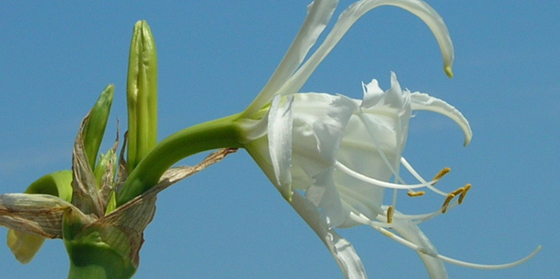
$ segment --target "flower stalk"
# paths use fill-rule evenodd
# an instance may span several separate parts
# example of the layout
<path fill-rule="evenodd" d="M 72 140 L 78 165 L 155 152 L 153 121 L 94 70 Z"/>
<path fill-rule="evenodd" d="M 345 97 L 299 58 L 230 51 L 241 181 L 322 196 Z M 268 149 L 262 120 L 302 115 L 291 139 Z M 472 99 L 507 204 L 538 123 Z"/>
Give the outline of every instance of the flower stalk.
<path fill-rule="evenodd" d="M 117 196 L 117 207 L 129 201 L 135 197 L 147 191 L 157 184 L 164 172 L 174 164 L 183 159 L 192 155 L 205 151 L 221 148 L 238 148 L 243 147 L 241 141 L 239 128 L 234 121 L 240 116 L 236 115 L 230 116 L 200 124 L 184 129 L 170 136 L 159 143 L 136 167 L 129 175 L 125 183 L 122 187 Z"/>

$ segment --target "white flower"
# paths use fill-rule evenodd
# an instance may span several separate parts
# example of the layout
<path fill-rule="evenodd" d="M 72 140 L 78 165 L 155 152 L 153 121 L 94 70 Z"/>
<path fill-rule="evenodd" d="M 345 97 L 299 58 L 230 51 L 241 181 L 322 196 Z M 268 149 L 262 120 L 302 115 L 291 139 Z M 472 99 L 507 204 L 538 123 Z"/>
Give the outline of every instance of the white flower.
<path fill-rule="evenodd" d="M 398 172 L 402 157 L 412 111 L 421 109 L 439 112 L 453 119 L 462 127 L 468 143 L 472 134 L 467 121 L 457 110 L 443 101 L 421 93 L 411 93 L 402 89 L 393 73 L 391 90 L 384 92 L 379 88 L 376 79 L 364 86 L 364 101 L 351 99 L 344 96 L 315 93 L 303 93 L 274 98 L 266 117 L 253 127 L 251 143 L 246 144 L 246 148 L 271 180 L 289 201 L 294 197 L 301 199 L 297 190 L 305 191 L 305 202 L 300 201 L 308 210 L 313 209 L 316 213 L 315 220 L 325 232 L 335 233 L 332 228 L 368 224 L 378 229 L 385 227 L 399 227 L 408 241 L 416 244 L 433 254 L 437 254 L 429 242 L 422 243 L 417 239 L 421 232 L 410 221 L 411 217 L 399 214 L 388 215 L 388 207 L 383 205 L 384 188 L 401 189 L 412 189 L 431 186 L 436 181 L 423 181 L 415 185 L 396 184 L 387 182 L 392 177 L 400 177 Z M 428 264 L 430 272 L 436 274 L 446 274 L 443 265 L 428 255 L 424 260 L 436 263 L 437 270 Z M 358 262 L 353 265 L 361 266 Z"/>
<path fill-rule="evenodd" d="M 434 33 L 443 55 L 445 72 L 452 76 L 453 49 L 447 29 L 440 16 L 424 2 L 417 0 L 364 0 L 356 2 L 343 12 L 321 46 L 304 62 L 306 55 L 330 20 L 338 1 L 317 1 L 309 5 L 308 16 L 286 55 L 267 84 L 249 107 L 242 113 L 237 121 L 244 141 L 244 146 L 284 197 L 317 234 L 331 252 L 347 278 L 367 278 L 363 265 L 351 244 L 335 232 L 334 228 L 368 225 L 389 237 L 417 251 L 426 265 L 431 278 L 448 278 L 442 260 L 472 267 L 491 268 L 504 268 L 523 261 L 500 266 L 481 266 L 457 261 L 440 255 L 419 228 L 417 224 L 444 212 L 462 201 L 470 185 L 447 194 L 432 186 L 449 170 L 445 169 L 430 181 L 423 179 L 402 156 L 407 138 L 409 121 L 414 110 L 427 110 L 443 114 L 456 122 L 465 134 L 465 145 L 469 143 L 472 133 L 467 121 L 460 112 L 446 102 L 425 94 L 401 89 L 395 75 L 391 75 L 391 89 L 384 93 L 375 80 L 364 86 L 364 99 L 359 101 L 344 96 L 319 93 L 297 93 L 315 69 L 357 19 L 370 10 L 381 5 L 398 6 L 420 17 Z M 397 190 L 407 190 L 410 195 L 420 195 L 424 192 L 414 192 L 419 188 L 426 188 L 444 196 L 444 204 L 433 213 L 418 215 L 406 215 L 395 210 Z M 406 184 L 400 176 L 400 166 L 404 166 L 419 182 L 415 184 Z M 393 204 L 383 205 L 385 188 L 393 189 Z M 398 235 L 386 230 L 393 229 Z"/>

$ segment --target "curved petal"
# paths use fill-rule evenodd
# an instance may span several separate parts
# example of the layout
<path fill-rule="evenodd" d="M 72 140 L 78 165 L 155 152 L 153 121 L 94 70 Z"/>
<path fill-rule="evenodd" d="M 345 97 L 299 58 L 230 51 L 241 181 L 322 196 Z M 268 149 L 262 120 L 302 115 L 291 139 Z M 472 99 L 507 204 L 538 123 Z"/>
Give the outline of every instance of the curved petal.
<path fill-rule="evenodd" d="M 436 11 L 423 1 L 417 0 L 363 0 L 353 4 L 342 13 L 334 27 L 320 47 L 316 51 L 288 81 L 280 90 L 282 92 L 297 92 L 304 84 L 315 69 L 330 52 L 349 29 L 359 18 L 369 11 L 377 7 L 385 5 L 396 6 L 404 9 L 416 15 L 426 23 L 436 37 L 444 60 L 444 70 L 448 76 L 452 76 L 451 70 L 454 58 L 454 51 L 449 32 L 442 18 Z"/>
<path fill-rule="evenodd" d="M 468 145 L 472 138 L 472 131 L 470 127 L 469 123 L 459 110 L 454 107 L 446 102 L 442 100 L 428 95 L 428 94 L 416 92 L 411 94 L 412 110 L 424 110 L 439 113 L 443 115 L 448 117 L 454 121 L 460 126 L 464 133 L 465 137 L 464 146 Z"/>
<path fill-rule="evenodd" d="M 435 248 L 431 243 L 425 234 L 421 231 L 419 227 L 408 220 L 400 220 L 397 222 L 395 222 L 393 229 L 398 233 L 405 239 L 417 245 L 422 249 L 432 254 L 438 254 Z M 418 254 L 424 263 L 431 279 L 449 279 L 446 269 L 442 260 L 431 256 L 425 253 L 418 252 Z"/>
<path fill-rule="evenodd" d="M 350 242 L 338 235 L 321 216 L 317 208 L 309 201 L 303 197 L 298 192 L 294 192 L 293 199 L 290 204 L 294 209 L 314 231 L 329 250 L 335 259 L 347 279 L 367 279 L 365 269 L 358 255 Z"/>
<path fill-rule="evenodd" d="M 276 179 L 275 183 L 280 187 L 282 195 L 286 200 L 291 201 L 292 191 L 292 177 L 291 173 L 292 155 L 292 136 L 293 114 L 292 105 L 294 97 L 289 95 L 287 100 L 282 100 L 282 97 L 276 96 L 272 101 L 268 117 L 268 142 L 271 162 Z"/>
<path fill-rule="evenodd" d="M 243 114 L 245 116 L 253 114 L 271 100 L 273 96 L 297 69 L 305 58 L 309 50 L 315 43 L 317 39 L 323 31 L 330 20 L 339 0 L 319 0 L 312 3 L 308 6 L 308 14 L 302 26 L 283 59 L 268 82 L 256 98 L 246 110 Z"/>

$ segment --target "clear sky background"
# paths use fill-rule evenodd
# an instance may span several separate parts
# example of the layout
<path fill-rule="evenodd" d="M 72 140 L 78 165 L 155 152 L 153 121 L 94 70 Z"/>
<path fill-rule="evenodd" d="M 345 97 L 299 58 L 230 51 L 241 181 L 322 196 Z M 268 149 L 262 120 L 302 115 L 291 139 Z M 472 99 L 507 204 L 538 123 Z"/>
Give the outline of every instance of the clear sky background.
<path fill-rule="evenodd" d="M 412 121 L 405 157 L 428 178 L 447 165 L 453 170 L 439 185 L 448 192 L 471 182 L 474 186 L 462 205 L 420 226 L 444 255 L 478 263 L 496 264 L 518 260 L 542 244 L 543 249 L 534 259 L 517 268 L 495 271 L 482 271 L 447 265 L 451 278 L 557 278 L 560 273 L 559 207 L 560 103 L 560 3 L 556 0 L 526 1 L 461 1 L 434 0 L 430 2 L 446 21 L 456 49 L 455 78 L 449 80 L 443 72 L 440 52 L 430 30 L 417 17 L 395 7 L 382 7 L 367 14 L 350 31 L 316 71 L 302 91 L 342 93 L 359 99 L 362 95 L 361 83 L 376 77 L 387 90 L 391 71 L 396 73 L 402 86 L 444 99 L 461 110 L 473 126 L 474 141 L 464 149 L 461 131 L 452 121 L 433 113 L 419 113 Z M 282 58 L 305 17 L 308 1 L 117 1 L 69 3 L 42 1 L 1 1 L 0 6 L 0 193 L 22 192 L 35 179 L 47 173 L 70 168 L 72 145 L 80 122 L 108 83 L 116 84 L 116 96 L 103 150 L 111 146 L 117 119 L 126 127 L 125 83 L 129 45 L 134 22 L 146 18 L 154 33 L 159 55 L 159 99 L 160 139 L 188 126 L 242 111 L 262 88 Z M 323 244 L 277 192 L 245 151 L 241 150 L 220 163 L 159 194 L 157 215 L 146 231 L 137 278 L 342 278 L 342 273 Z M 414 252 L 365 227 L 338 230 L 354 244 L 371 278 L 428 278 L 422 263 Z M 5 246 L 0 245 L 0 278 L 66 278 L 69 263 L 61 240 L 52 240 L 47 243 L 29 266 L 20 265 Z M 402 197 L 399 208 L 409 213 L 423 213 L 441 206 L 442 198 L 432 195 L 415 201 Z M 353 1 L 340 2 L 336 15 Z M 201 156 L 182 162 L 193 165 Z"/>

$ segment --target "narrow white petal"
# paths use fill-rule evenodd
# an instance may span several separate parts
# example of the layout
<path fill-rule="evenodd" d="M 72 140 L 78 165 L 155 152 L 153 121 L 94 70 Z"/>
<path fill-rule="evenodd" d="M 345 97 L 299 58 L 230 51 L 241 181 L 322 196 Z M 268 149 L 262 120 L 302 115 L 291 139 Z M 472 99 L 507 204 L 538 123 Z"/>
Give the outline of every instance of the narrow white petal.
<path fill-rule="evenodd" d="M 469 144 L 472 138 L 472 131 L 470 127 L 469 123 L 459 110 L 454 107 L 446 102 L 442 100 L 428 95 L 429 94 L 415 92 L 411 94 L 412 106 L 412 110 L 425 110 L 439 113 L 443 115 L 448 117 L 457 123 L 463 131 L 465 136 L 464 146 Z"/>
<path fill-rule="evenodd" d="M 292 156 L 292 136 L 293 114 L 292 105 L 294 97 L 289 95 L 286 100 L 282 100 L 282 96 L 276 96 L 272 101 L 268 117 L 268 140 L 270 156 L 271 161 L 276 178 L 276 184 L 280 186 L 282 195 L 289 201 L 291 200 L 292 190 L 292 176 L 291 172 Z"/>
<path fill-rule="evenodd" d="M 245 111 L 243 116 L 251 115 L 268 103 L 281 87 L 297 69 L 305 58 L 309 50 L 315 43 L 317 39 L 323 31 L 330 20 L 339 0 L 317 0 L 310 4 L 308 8 L 308 14 L 302 26 L 283 59 L 268 82 L 257 97 Z M 289 93 L 296 93 L 295 91 Z"/>
<path fill-rule="evenodd" d="M 464 267 L 490 270 L 510 268 L 524 263 L 536 255 L 543 247 L 539 246 L 530 254 L 519 260 L 504 264 L 491 265 L 471 263 L 451 258 L 437 253 L 431 244 L 427 245 L 423 241 L 429 241 L 421 231 L 418 231 L 423 235 L 420 239 L 418 235 L 412 238 L 418 238 L 420 244 L 414 243 L 412 239 L 410 240 L 395 234 L 382 227 L 378 227 L 372 224 L 371 227 L 388 237 L 407 247 L 416 251 L 417 253 L 441 260 L 442 261 Z M 428 267 L 431 278 L 448 278 L 446 277 L 436 277 L 442 275 L 440 268 L 438 267 L 439 263 L 429 263 Z M 412 235 L 417 231 L 413 227 L 408 233 Z M 402 227 L 398 233 L 403 233 Z M 391 228 L 397 230 L 394 226 Z M 431 274 L 437 274 L 435 276 Z"/>
<path fill-rule="evenodd" d="M 364 267 L 358 255 L 350 242 L 338 235 L 321 216 L 317 208 L 310 202 L 301 196 L 298 192 L 294 192 L 293 198 L 290 204 L 296 211 L 313 230 L 327 247 L 335 259 L 347 279 L 366 279 L 367 277 Z"/>
<path fill-rule="evenodd" d="M 341 14 L 337 22 L 323 43 L 282 88 L 280 92 L 297 92 L 305 83 L 316 68 L 330 52 L 349 29 L 359 18 L 369 11 L 377 7 L 385 5 L 396 6 L 404 9 L 412 13 L 417 16 L 425 22 L 434 34 L 439 45 L 444 61 L 444 70 L 448 76 L 452 76 L 451 70 L 454 58 L 454 51 L 451 39 L 447 28 L 441 17 L 436 11 L 423 1 L 417 0 L 364 0 L 356 2 L 352 5 Z"/>
<path fill-rule="evenodd" d="M 423 250 L 431 254 L 438 254 L 435 248 L 431 243 L 427 237 L 420 229 L 418 226 L 409 221 L 401 220 L 395 223 L 393 229 L 398 233 L 404 238 L 409 241 L 417 245 Z M 418 252 L 418 254 L 424 263 L 431 279 L 448 279 L 449 277 L 443 262 L 441 259 L 430 256 L 424 253 Z M 395 215 L 399 215 L 397 212 Z"/>

